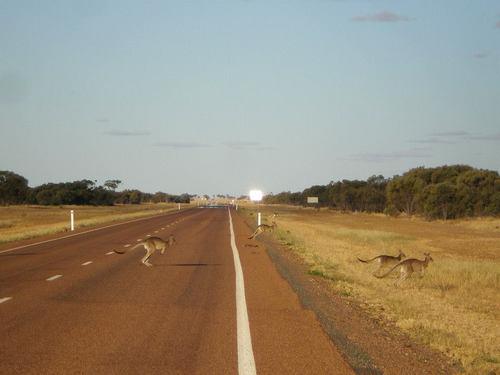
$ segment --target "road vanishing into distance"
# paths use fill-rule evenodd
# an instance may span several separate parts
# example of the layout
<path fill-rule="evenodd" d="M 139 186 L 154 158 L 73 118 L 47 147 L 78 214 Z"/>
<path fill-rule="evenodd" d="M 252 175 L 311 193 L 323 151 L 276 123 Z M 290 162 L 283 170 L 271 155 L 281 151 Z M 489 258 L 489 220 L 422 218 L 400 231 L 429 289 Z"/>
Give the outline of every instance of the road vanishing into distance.
<path fill-rule="evenodd" d="M 329 340 L 312 312 L 303 308 L 291 287 L 276 271 L 262 244 L 258 248 L 247 245 L 258 243 L 247 239 L 251 231 L 236 211 L 225 208 L 195 208 L 108 227 L 52 241 L 0 252 L 0 374 L 293 374 L 348 374 L 353 372 Z M 167 237 L 172 232 L 178 242 L 164 254 L 155 253 L 150 260 L 154 266 L 146 267 L 139 262 L 145 253 L 142 247 L 119 256 L 112 250 L 123 250 L 150 236 Z"/>

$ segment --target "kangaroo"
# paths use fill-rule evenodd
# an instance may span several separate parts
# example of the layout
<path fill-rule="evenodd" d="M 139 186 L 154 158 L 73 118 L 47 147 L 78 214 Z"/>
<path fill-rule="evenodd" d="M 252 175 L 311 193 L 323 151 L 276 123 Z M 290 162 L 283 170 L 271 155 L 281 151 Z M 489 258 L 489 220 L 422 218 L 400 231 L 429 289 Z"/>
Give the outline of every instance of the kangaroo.
<path fill-rule="evenodd" d="M 378 264 L 378 268 L 374 273 L 374 274 L 379 272 L 382 268 L 387 266 L 399 263 L 402 259 L 406 257 L 406 255 L 400 250 L 399 249 L 399 253 L 397 256 L 385 255 L 380 255 L 370 259 L 366 260 L 361 259 L 358 257 L 358 261 L 365 263 L 369 263 L 375 260 Z"/>
<path fill-rule="evenodd" d="M 264 232 L 272 232 L 277 226 L 277 225 L 273 220 L 272 225 L 263 224 L 259 225 L 250 237 L 248 237 L 248 239 L 252 239 L 256 238 L 259 235 Z"/>
<path fill-rule="evenodd" d="M 424 271 L 433 259 L 430 255 L 430 253 L 424 253 L 425 257 L 424 261 L 412 258 L 406 259 L 400 262 L 393 267 L 383 275 L 374 275 L 378 278 L 383 278 L 390 274 L 392 271 L 398 267 L 400 267 L 400 276 L 396 284 L 398 284 L 410 277 L 414 272 L 419 272 L 421 277 L 423 277 Z"/>
<path fill-rule="evenodd" d="M 158 237 L 150 237 L 140 242 L 131 248 L 129 249 L 132 250 L 143 245 L 146 250 L 146 255 L 142 258 L 141 262 L 146 266 L 151 267 L 152 265 L 149 261 L 149 259 L 153 254 L 156 250 L 161 250 L 161 254 L 165 254 L 164 253 L 167 247 L 173 246 L 176 242 L 175 238 L 171 233 L 166 241 Z M 115 249 L 114 252 L 120 254 L 124 254 L 127 250 L 120 251 Z"/>

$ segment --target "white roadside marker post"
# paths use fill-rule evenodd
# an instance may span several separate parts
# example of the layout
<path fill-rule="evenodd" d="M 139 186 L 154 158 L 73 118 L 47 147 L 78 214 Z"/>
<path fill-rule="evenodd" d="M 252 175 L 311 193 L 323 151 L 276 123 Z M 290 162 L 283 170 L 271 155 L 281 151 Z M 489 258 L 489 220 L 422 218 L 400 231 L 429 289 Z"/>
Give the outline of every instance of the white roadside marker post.
<path fill-rule="evenodd" d="M 71 210 L 70 213 L 70 223 L 71 231 L 74 231 L 74 210 Z"/>
<path fill-rule="evenodd" d="M 257 221 L 257 225 L 260 226 L 261 224 L 261 214 L 262 213 L 258 212 Z"/>
<path fill-rule="evenodd" d="M 182 209 L 180 207 L 180 203 L 178 203 L 178 210 Z"/>

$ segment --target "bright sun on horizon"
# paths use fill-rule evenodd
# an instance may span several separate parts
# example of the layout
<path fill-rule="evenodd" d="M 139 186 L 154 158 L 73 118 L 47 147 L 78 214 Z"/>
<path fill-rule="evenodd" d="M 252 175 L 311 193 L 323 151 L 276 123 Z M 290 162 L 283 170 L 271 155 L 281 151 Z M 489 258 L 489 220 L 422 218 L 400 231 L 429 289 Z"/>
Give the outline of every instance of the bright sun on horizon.
<path fill-rule="evenodd" d="M 263 192 L 260 190 L 250 190 L 249 195 L 251 201 L 261 201 L 263 197 Z"/>

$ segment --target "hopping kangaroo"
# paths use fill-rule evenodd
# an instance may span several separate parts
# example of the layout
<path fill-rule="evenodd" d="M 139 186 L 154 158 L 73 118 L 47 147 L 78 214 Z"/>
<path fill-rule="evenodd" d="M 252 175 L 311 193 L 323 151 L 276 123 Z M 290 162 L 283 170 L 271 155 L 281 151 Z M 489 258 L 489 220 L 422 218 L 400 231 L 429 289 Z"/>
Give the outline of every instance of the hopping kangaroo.
<path fill-rule="evenodd" d="M 398 267 L 400 267 L 400 276 L 397 282 L 397 284 L 405 280 L 412 275 L 413 272 L 419 272 L 421 277 L 423 277 L 424 270 L 426 269 L 429 264 L 433 260 L 429 253 L 424 253 L 425 257 L 424 261 L 412 258 L 404 260 L 400 262 L 383 275 L 374 275 L 379 278 L 383 278 L 390 274 L 392 271 Z"/>
<path fill-rule="evenodd" d="M 277 226 L 276 222 L 273 220 L 272 223 L 272 225 L 264 224 L 259 225 L 250 237 L 247 238 L 249 239 L 253 239 L 257 237 L 259 235 L 264 232 L 272 232 Z M 273 219 L 278 215 L 276 213 L 271 216 L 271 219 Z"/>
<path fill-rule="evenodd" d="M 140 242 L 131 248 L 130 247 L 130 251 L 143 245 L 146 250 L 146 255 L 142 258 L 141 262 L 146 266 L 151 267 L 152 265 L 149 261 L 149 259 L 153 254 L 156 250 L 161 250 L 161 254 L 164 254 L 166 248 L 175 245 L 176 241 L 173 235 L 171 234 L 166 241 L 158 237 L 150 237 Z M 116 250 L 113 251 L 119 254 L 123 254 L 127 251 L 125 250 L 122 251 Z"/>
<path fill-rule="evenodd" d="M 399 263 L 402 259 L 406 257 L 406 255 L 400 250 L 399 249 L 399 253 L 397 256 L 385 255 L 380 255 L 370 259 L 366 260 L 361 259 L 358 257 L 358 261 L 365 263 L 369 263 L 375 260 L 378 264 L 378 268 L 374 273 L 374 274 L 378 272 L 384 267 L 395 264 Z"/>

